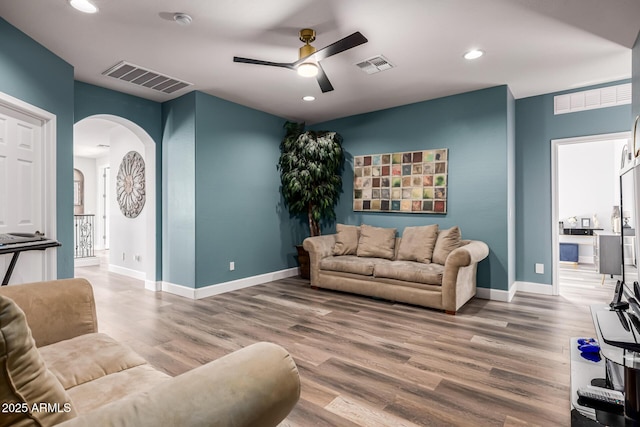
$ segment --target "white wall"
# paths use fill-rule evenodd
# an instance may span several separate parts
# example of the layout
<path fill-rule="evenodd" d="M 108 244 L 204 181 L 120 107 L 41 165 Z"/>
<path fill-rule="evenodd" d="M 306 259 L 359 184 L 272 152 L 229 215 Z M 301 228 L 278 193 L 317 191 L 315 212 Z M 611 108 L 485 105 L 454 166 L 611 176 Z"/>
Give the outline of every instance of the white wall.
<path fill-rule="evenodd" d="M 579 219 L 578 228 L 581 218 L 591 218 L 593 227 L 593 215 L 596 214 L 600 223 L 600 227 L 611 231 L 611 215 L 614 205 L 619 205 L 619 179 L 620 153 L 626 140 L 611 140 L 595 142 L 563 145 L 558 146 L 558 207 L 559 219 L 568 227 L 567 218 L 575 216 Z"/>
<path fill-rule="evenodd" d="M 80 157 L 74 156 L 74 169 L 78 169 L 84 176 L 84 193 L 83 197 L 84 201 L 84 214 L 97 214 L 96 181 L 96 160 L 92 158 Z"/>
<path fill-rule="evenodd" d="M 121 211 L 118 204 L 116 194 L 116 181 L 119 168 L 123 158 L 130 151 L 137 151 L 146 161 L 145 148 L 140 139 L 129 130 L 122 126 L 117 126 L 111 133 L 109 161 L 110 165 L 110 186 L 109 191 L 111 195 L 109 202 L 109 212 L 110 216 L 109 227 L 109 267 L 111 271 L 144 279 L 145 269 L 145 262 L 147 262 L 146 247 L 146 234 L 148 214 L 151 210 L 146 202 L 138 218 L 127 218 Z"/>

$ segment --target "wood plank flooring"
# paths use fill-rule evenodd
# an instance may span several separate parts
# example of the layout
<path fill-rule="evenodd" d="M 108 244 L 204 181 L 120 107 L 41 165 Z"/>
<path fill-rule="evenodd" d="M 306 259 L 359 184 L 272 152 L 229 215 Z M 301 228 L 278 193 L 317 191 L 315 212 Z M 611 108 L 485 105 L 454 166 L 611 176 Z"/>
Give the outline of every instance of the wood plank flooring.
<path fill-rule="evenodd" d="M 299 368 L 302 384 L 302 398 L 281 427 L 334 426 L 566 426 L 570 425 L 569 400 L 570 369 L 569 360 L 569 337 L 595 335 L 587 305 L 611 300 L 614 282 L 587 271 L 561 273 L 561 296 L 551 296 L 517 293 L 511 304 L 474 298 L 454 316 L 432 310 L 330 291 L 310 289 L 308 281 L 297 278 L 285 279 L 196 301 L 167 294 L 145 291 L 142 282 L 104 271 L 103 267 L 76 268 L 76 276 L 88 278 L 94 285 L 100 330 L 126 343 L 160 369 L 172 375 L 176 375 L 257 341 L 270 341 L 280 344 L 292 354 Z"/>

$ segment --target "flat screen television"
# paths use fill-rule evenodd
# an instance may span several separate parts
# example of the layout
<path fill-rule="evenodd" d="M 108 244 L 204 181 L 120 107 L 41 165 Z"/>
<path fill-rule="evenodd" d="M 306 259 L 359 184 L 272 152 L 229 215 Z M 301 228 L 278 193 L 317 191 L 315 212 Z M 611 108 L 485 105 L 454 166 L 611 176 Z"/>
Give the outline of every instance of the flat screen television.
<path fill-rule="evenodd" d="M 620 286 L 616 286 L 616 291 L 612 304 L 626 300 L 631 296 L 640 302 L 640 279 L 637 260 L 638 254 L 639 231 L 637 222 L 638 204 L 640 200 L 640 164 L 629 155 L 629 151 L 625 149 L 622 153 L 620 179 L 620 208 L 622 223 L 620 236 L 621 268 L 622 275 Z M 622 298 L 625 294 L 627 298 Z"/>

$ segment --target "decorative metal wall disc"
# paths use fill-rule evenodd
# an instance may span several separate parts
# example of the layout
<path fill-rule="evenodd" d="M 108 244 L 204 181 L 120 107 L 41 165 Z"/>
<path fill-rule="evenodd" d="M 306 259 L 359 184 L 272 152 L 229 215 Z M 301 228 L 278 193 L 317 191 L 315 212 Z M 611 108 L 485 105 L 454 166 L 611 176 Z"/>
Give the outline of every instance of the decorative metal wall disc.
<path fill-rule="evenodd" d="M 130 151 L 124 157 L 120 165 L 116 181 L 117 198 L 120 209 L 125 216 L 129 218 L 134 218 L 138 216 L 144 207 L 145 201 L 145 165 L 144 160 L 140 154 L 134 151 Z"/>

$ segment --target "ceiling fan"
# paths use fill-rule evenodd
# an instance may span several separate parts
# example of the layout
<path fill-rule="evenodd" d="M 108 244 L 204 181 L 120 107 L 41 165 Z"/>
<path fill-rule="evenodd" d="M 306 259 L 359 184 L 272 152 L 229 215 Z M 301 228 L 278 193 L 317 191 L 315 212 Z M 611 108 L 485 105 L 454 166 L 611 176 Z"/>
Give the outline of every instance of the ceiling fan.
<path fill-rule="evenodd" d="M 234 56 L 233 62 L 280 67 L 296 71 L 303 77 L 313 77 L 315 76 L 323 93 L 334 90 L 319 61 L 365 43 L 368 41 L 360 32 L 356 32 L 321 49 L 317 50 L 309 44 L 315 40 L 316 34 L 314 29 L 301 29 L 299 35 L 299 39 L 306 44 L 299 49 L 299 58 L 296 62 L 286 63 L 273 62 Z"/>

